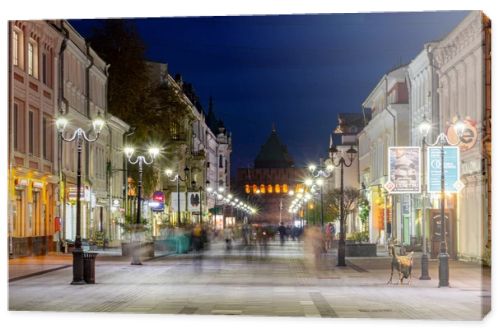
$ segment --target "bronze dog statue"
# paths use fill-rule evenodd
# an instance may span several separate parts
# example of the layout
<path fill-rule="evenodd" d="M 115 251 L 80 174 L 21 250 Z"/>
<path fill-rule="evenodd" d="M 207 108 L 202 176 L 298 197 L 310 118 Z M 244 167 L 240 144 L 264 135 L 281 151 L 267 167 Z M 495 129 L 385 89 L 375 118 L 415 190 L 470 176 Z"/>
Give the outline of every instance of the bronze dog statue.
<path fill-rule="evenodd" d="M 399 284 L 403 284 L 403 279 L 408 279 L 408 285 L 410 285 L 411 279 L 411 274 L 413 263 L 413 256 L 414 252 L 413 251 L 407 255 L 396 255 L 395 249 L 395 245 L 390 245 L 389 248 L 392 254 L 391 269 L 391 275 L 389 281 L 386 283 L 391 285 L 393 276 L 395 269 L 399 275 Z"/>

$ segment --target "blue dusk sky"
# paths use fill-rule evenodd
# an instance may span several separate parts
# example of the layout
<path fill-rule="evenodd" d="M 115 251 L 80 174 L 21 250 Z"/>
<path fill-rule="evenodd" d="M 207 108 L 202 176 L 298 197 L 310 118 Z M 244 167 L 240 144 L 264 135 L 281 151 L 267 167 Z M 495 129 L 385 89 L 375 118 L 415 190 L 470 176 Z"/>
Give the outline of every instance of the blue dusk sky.
<path fill-rule="evenodd" d="M 443 38 L 469 13 L 462 11 L 443 12 L 295 15 L 153 18 L 133 19 L 147 47 L 146 55 L 149 60 L 168 63 L 170 75 L 180 73 L 185 81 L 191 82 L 207 111 L 209 96 L 213 96 L 215 114 L 223 120 L 233 136 L 232 168 L 252 166 L 260 147 L 268 137 L 274 122 L 281 139 L 287 146 L 298 167 L 326 155 L 330 134 L 337 122 L 337 114 L 344 112 L 361 112 L 361 104 L 383 75 L 393 67 L 410 62 L 422 49 L 424 43 Z M 100 20 L 87 19 L 69 21 L 84 37 L 88 37 L 93 26 L 98 26 Z"/>

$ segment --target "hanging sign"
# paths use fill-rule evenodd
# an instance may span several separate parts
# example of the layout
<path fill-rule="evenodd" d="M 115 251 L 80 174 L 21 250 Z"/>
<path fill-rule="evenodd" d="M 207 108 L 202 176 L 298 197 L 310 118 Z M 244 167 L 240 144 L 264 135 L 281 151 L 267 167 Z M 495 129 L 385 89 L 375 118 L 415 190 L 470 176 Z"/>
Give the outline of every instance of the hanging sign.
<path fill-rule="evenodd" d="M 463 184 L 460 180 L 460 155 L 459 148 L 455 146 L 443 146 L 444 162 L 444 179 L 445 183 L 444 192 L 455 193 L 459 191 L 463 188 Z M 441 147 L 427 147 L 427 175 L 428 193 L 436 193 L 441 192 L 441 178 L 442 174 L 441 165 Z"/>
<path fill-rule="evenodd" d="M 384 186 L 387 191 L 394 194 L 415 193 L 420 193 L 421 189 L 420 180 L 420 147 L 414 147 L 408 146 L 406 147 L 389 147 L 388 150 L 389 181 Z"/>

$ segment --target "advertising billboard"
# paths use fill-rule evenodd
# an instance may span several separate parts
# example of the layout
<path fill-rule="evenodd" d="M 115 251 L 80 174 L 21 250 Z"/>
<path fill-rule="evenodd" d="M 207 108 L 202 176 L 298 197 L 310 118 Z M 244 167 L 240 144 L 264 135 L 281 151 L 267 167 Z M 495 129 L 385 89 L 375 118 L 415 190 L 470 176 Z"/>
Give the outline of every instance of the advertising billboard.
<path fill-rule="evenodd" d="M 453 193 L 460 191 L 464 185 L 460 181 L 460 155 L 459 148 L 455 146 L 443 146 L 444 154 L 444 172 L 445 186 L 444 191 Z M 441 191 L 441 147 L 427 147 L 427 189 L 429 193 L 436 193 Z"/>
<path fill-rule="evenodd" d="M 420 147 L 406 146 L 402 147 L 388 147 L 388 159 L 389 181 L 383 186 L 391 193 L 399 194 L 412 193 L 418 193 L 421 191 L 420 172 Z"/>

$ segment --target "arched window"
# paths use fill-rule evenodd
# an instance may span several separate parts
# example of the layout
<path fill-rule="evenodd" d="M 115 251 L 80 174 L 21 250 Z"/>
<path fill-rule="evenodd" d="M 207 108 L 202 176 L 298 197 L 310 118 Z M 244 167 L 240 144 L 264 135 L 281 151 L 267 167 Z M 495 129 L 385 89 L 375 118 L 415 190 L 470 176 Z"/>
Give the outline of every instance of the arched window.
<path fill-rule="evenodd" d="M 250 185 L 246 184 L 245 187 L 245 193 L 249 194 L 250 192 Z"/>
<path fill-rule="evenodd" d="M 267 192 L 269 193 L 273 193 L 273 187 L 270 183 L 267 187 Z"/>
<path fill-rule="evenodd" d="M 266 192 L 266 188 L 264 184 L 261 184 L 260 187 L 260 192 L 263 194 L 267 193 Z"/>
<path fill-rule="evenodd" d="M 258 189 L 258 186 L 255 184 L 253 184 L 252 188 L 252 192 L 255 193 L 257 193 Z"/>
<path fill-rule="evenodd" d="M 282 187 L 283 194 L 284 193 L 288 193 L 288 185 L 287 184 L 283 184 Z"/>
<path fill-rule="evenodd" d="M 281 188 L 279 184 L 276 184 L 275 187 L 275 193 L 281 193 Z"/>

